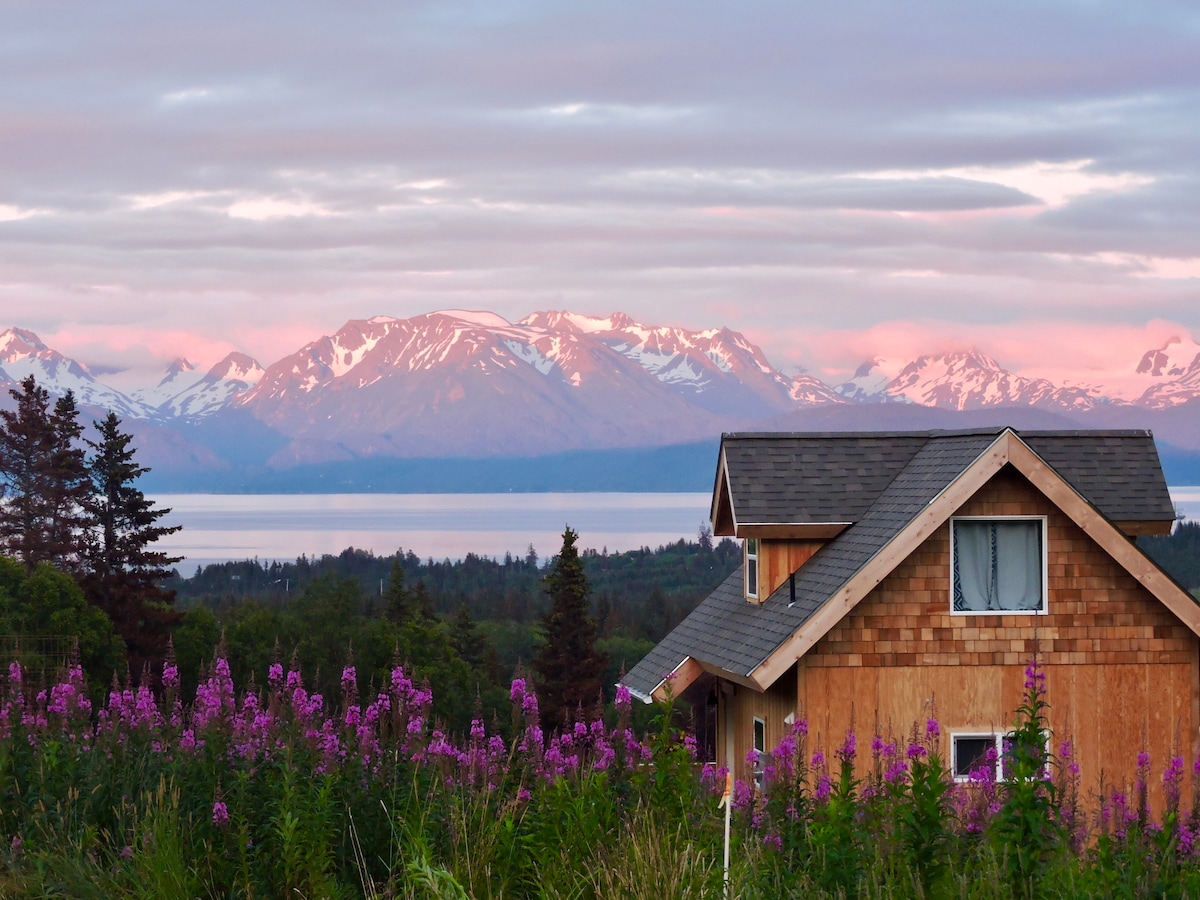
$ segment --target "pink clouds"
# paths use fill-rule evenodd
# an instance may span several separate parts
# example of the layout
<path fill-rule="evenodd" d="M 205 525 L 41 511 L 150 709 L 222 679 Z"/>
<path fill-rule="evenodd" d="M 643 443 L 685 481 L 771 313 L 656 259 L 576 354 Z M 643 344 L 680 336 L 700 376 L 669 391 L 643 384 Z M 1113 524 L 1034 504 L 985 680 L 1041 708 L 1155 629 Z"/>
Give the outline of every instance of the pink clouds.
<path fill-rule="evenodd" d="M 850 377 L 858 365 L 872 358 L 907 361 L 921 355 L 977 349 L 994 358 L 1005 369 L 1027 377 L 1040 377 L 1062 384 L 1102 385 L 1114 396 L 1125 398 L 1139 396 L 1146 386 L 1135 370 L 1145 351 L 1164 346 L 1172 336 L 1189 342 L 1192 330 L 1177 323 L 1156 319 L 1140 325 L 1093 324 L 1076 321 L 1029 321 L 990 325 L 928 320 L 881 322 L 859 330 L 795 328 L 783 333 L 750 336 L 772 348 L 787 343 L 812 374 L 836 384 Z"/>

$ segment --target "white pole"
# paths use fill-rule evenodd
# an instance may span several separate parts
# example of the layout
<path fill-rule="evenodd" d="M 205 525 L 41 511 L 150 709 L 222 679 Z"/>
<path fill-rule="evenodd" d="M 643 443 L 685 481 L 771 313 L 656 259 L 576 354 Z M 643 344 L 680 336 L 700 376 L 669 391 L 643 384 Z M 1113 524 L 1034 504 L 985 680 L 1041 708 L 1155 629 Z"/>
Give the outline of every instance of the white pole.
<path fill-rule="evenodd" d="M 730 893 L 730 845 L 731 823 L 732 791 L 732 773 L 727 771 L 725 791 L 722 798 L 721 803 L 725 811 L 724 834 L 724 858 L 723 862 L 724 882 L 724 897 L 728 900 Z"/>

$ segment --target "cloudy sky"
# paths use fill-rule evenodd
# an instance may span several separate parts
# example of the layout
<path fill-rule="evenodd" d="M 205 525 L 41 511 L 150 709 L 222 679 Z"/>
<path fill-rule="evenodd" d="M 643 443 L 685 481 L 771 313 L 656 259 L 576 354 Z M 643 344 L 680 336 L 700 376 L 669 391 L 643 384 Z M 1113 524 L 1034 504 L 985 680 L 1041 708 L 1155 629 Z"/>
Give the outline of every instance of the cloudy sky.
<path fill-rule="evenodd" d="M 0 2 L 0 326 L 26 326 L 58 350 L 97 366 L 188 356 L 205 363 L 239 348 L 268 363 L 355 317 L 406 316 L 448 307 L 492 310 L 512 320 L 548 307 L 695 327 L 732 326 L 761 344 L 777 367 L 833 377 L 865 359 L 976 344 L 1019 372 L 1093 374 L 1124 365 L 1172 333 L 1200 335 L 1200 10 L 1192 0 L 963 3 L 655 2 L 303 2 Z"/>

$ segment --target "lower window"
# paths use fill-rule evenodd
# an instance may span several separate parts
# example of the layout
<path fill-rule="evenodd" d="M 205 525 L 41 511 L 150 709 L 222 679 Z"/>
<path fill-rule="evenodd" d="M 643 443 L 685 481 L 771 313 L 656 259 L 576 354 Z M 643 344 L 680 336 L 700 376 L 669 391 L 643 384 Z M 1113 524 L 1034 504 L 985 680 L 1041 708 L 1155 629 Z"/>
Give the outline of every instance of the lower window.
<path fill-rule="evenodd" d="M 951 756 L 950 765 L 952 778 L 960 782 L 969 780 L 972 774 L 982 769 L 990 769 L 991 778 L 996 781 L 1005 780 L 1004 755 L 1007 748 L 1006 743 L 1014 738 L 1013 732 L 988 733 L 984 732 L 975 733 L 965 732 L 952 734 L 951 739 Z M 1048 757 L 1048 742 L 1045 749 Z"/>
<path fill-rule="evenodd" d="M 982 734 L 952 734 L 951 743 L 951 773 L 955 780 L 962 781 L 968 780 L 972 772 L 987 766 L 991 766 L 993 779 L 999 779 L 1001 772 L 1000 762 L 1003 749 L 1004 735 L 996 733 Z"/>

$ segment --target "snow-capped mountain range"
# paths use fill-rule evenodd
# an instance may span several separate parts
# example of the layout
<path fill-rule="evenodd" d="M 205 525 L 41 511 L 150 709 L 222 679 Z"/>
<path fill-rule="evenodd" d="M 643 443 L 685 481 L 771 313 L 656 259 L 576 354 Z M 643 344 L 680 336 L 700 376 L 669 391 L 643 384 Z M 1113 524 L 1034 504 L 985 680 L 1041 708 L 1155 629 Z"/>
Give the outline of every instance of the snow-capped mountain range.
<path fill-rule="evenodd" d="M 979 350 L 933 352 L 910 359 L 871 358 L 848 381 L 833 386 L 809 375 L 785 375 L 744 335 L 726 328 L 700 330 L 644 325 L 619 312 L 602 319 L 564 311 L 535 312 L 515 324 L 493 313 L 446 310 L 403 319 L 383 316 L 352 321 L 268 366 L 235 352 L 203 372 L 186 359 L 175 360 L 155 383 L 121 391 L 18 327 L 0 333 L 0 390 L 31 374 L 55 395 L 72 389 L 82 407 L 114 411 L 146 431 L 168 429 L 172 438 L 156 442 L 175 451 L 197 441 L 202 449 L 183 453 L 195 465 L 214 465 L 225 446 L 260 443 L 259 461 L 269 469 L 364 458 L 530 456 L 566 450 L 661 446 L 714 438 L 723 430 L 790 425 L 814 418 L 868 428 L 879 404 L 961 413 L 1025 408 L 1091 427 L 1162 422 L 1182 446 L 1200 448 L 1200 343 L 1177 337 L 1131 361 L 1128 376 L 1120 385 L 1063 385 L 1015 374 Z"/>

